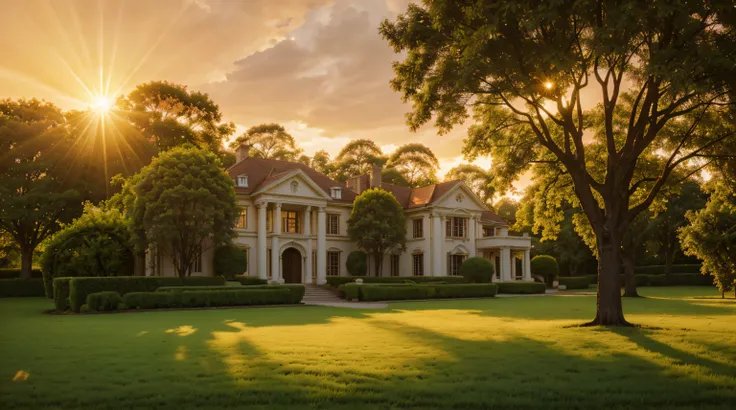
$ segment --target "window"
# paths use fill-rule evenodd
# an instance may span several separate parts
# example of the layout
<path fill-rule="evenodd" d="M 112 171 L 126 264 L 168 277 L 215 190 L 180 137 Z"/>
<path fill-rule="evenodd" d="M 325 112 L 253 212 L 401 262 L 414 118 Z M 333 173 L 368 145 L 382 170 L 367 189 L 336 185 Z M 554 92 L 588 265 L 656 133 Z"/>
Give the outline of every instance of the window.
<path fill-rule="evenodd" d="M 422 238 L 423 236 L 423 220 L 421 219 L 414 219 L 412 220 L 413 226 L 413 238 Z"/>
<path fill-rule="evenodd" d="M 235 225 L 236 228 L 245 229 L 247 228 L 247 208 L 246 208 L 241 209 L 241 210 Z"/>
<path fill-rule="evenodd" d="M 271 258 L 272 251 L 271 249 L 267 249 L 267 277 L 269 280 L 272 276 L 272 272 L 271 274 L 272 269 Z"/>
<path fill-rule="evenodd" d="M 248 187 L 248 176 L 246 175 L 239 175 L 237 178 L 237 186 L 242 187 Z"/>
<path fill-rule="evenodd" d="M 331 188 L 331 197 L 334 199 L 341 199 L 341 193 L 342 191 L 340 187 L 335 187 Z"/>
<path fill-rule="evenodd" d="M 327 276 L 336 276 L 340 274 L 339 270 L 340 262 L 340 252 L 327 252 Z"/>
<path fill-rule="evenodd" d="M 413 276 L 424 276 L 424 271 L 423 254 L 414 254 L 413 256 L 412 254 L 413 268 Z"/>
<path fill-rule="evenodd" d="M 200 250 L 197 254 L 194 261 L 193 266 L 192 273 L 201 273 L 202 271 L 202 251 Z"/>
<path fill-rule="evenodd" d="M 393 276 L 399 276 L 400 256 L 401 255 L 391 255 L 390 264 L 390 275 Z"/>
<path fill-rule="evenodd" d="M 281 211 L 282 219 L 282 232 L 287 233 L 300 233 L 300 217 L 298 212 L 294 211 Z"/>
<path fill-rule="evenodd" d="M 448 275 L 459 275 L 460 267 L 464 261 L 468 257 L 465 255 L 448 255 Z"/>
<path fill-rule="evenodd" d="M 446 237 L 459 238 L 465 238 L 467 230 L 467 218 L 459 217 L 449 217 L 446 222 Z"/>
<path fill-rule="evenodd" d="M 495 228 L 492 226 L 483 226 L 483 237 L 490 237 L 495 236 Z"/>
<path fill-rule="evenodd" d="M 331 235 L 339 235 L 339 214 L 326 214 L 326 234 Z"/>

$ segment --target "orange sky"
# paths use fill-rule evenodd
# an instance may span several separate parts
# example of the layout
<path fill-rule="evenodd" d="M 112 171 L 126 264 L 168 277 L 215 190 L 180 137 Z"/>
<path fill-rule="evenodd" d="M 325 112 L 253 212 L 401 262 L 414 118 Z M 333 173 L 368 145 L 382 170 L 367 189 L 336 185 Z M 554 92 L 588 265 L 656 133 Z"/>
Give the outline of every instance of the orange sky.
<path fill-rule="evenodd" d="M 65 109 L 88 108 L 100 93 L 111 97 L 128 92 L 137 84 L 153 80 L 173 81 L 209 93 L 220 106 L 226 120 L 235 121 L 240 131 L 258 123 L 277 122 L 285 125 L 309 155 L 322 148 L 334 155 L 351 138 L 371 138 L 388 152 L 407 142 L 420 142 L 432 148 L 441 162 L 441 175 L 460 162 L 464 126 L 441 138 L 430 125 L 415 133 L 410 132 L 403 121 L 409 108 L 387 84 L 393 75 L 390 63 L 399 58 L 379 35 L 377 27 L 383 18 L 393 18 L 405 9 L 409 0 L 129 0 L 0 0 L 0 49 L 4 51 L 0 64 L 0 97 L 35 97 L 50 100 Z M 490 160 L 485 158 L 475 163 L 488 168 Z"/>

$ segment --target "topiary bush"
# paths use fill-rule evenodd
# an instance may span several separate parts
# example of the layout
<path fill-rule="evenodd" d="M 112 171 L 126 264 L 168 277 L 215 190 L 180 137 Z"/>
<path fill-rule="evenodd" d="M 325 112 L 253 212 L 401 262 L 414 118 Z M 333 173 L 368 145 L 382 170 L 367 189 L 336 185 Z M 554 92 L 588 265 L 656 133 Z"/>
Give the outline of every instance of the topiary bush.
<path fill-rule="evenodd" d="M 88 311 L 112 311 L 125 309 L 121 295 L 117 292 L 111 291 L 103 291 L 105 292 L 100 292 L 89 294 L 86 299 L 86 306 Z"/>
<path fill-rule="evenodd" d="M 538 255 L 531 259 L 530 265 L 531 269 L 531 273 L 534 275 L 540 275 L 546 278 L 548 284 L 551 284 L 552 282 L 559 273 L 559 267 L 557 262 L 554 257 L 547 255 Z"/>
<path fill-rule="evenodd" d="M 127 221 L 119 210 L 105 210 L 86 204 L 84 214 L 52 236 L 47 242 L 41 260 L 44 282 L 47 297 L 53 298 L 53 279 L 57 277 L 103 277 L 129 275 L 133 274 L 134 264 L 134 253 Z"/>
<path fill-rule="evenodd" d="M 505 294 L 541 294 L 545 293 L 546 289 L 546 285 L 544 283 L 536 282 L 501 282 L 496 284 L 498 287 L 498 293 Z"/>
<path fill-rule="evenodd" d="M 461 265 L 459 270 L 460 275 L 469 283 L 490 283 L 494 274 L 494 265 L 490 260 L 480 257 L 469 257 Z"/>
<path fill-rule="evenodd" d="M 365 253 L 361 251 L 352 251 L 348 256 L 346 262 L 346 267 L 349 274 L 353 276 L 362 276 L 366 274 L 367 270 L 367 257 Z"/>
<path fill-rule="evenodd" d="M 559 285 L 563 285 L 568 289 L 586 289 L 590 287 L 590 282 L 588 278 L 584 276 L 580 276 L 578 277 L 561 277 L 557 280 L 559 280 Z"/>
<path fill-rule="evenodd" d="M 216 248 L 214 255 L 214 268 L 215 274 L 223 276 L 228 280 L 234 280 L 236 275 L 241 275 L 246 271 L 248 262 L 246 253 L 243 249 L 231 243 Z"/>
<path fill-rule="evenodd" d="M 45 296 L 44 284 L 42 279 L 0 279 L 0 297 L 32 297 Z"/>

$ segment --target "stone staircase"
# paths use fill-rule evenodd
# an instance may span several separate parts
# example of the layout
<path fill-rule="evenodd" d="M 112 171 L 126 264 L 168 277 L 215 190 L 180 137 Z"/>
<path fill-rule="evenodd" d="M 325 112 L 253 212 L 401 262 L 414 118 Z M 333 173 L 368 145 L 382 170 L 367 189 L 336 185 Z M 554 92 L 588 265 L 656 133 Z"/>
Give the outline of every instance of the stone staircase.
<path fill-rule="evenodd" d="M 317 285 L 311 284 L 305 284 L 305 294 L 302 300 L 302 303 L 308 305 L 328 305 L 345 303 L 345 301 L 336 296 L 333 292 L 322 288 Z"/>

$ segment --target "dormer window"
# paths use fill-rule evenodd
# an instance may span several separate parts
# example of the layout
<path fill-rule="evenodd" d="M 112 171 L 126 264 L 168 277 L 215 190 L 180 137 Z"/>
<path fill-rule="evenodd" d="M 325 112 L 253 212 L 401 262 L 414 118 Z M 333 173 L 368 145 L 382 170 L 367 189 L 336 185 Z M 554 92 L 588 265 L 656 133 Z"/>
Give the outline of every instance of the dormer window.
<path fill-rule="evenodd" d="M 246 175 L 239 175 L 237 178 L 237 186 L 240 187 L 248 187 L 248 176 Z"/>
<path fill-rule="evenodd" d="M 331 197 L 334 199 L 341 199 L 341 193 L 342 191 L 340 187 L 335 187 L 331 188 Z"/>

